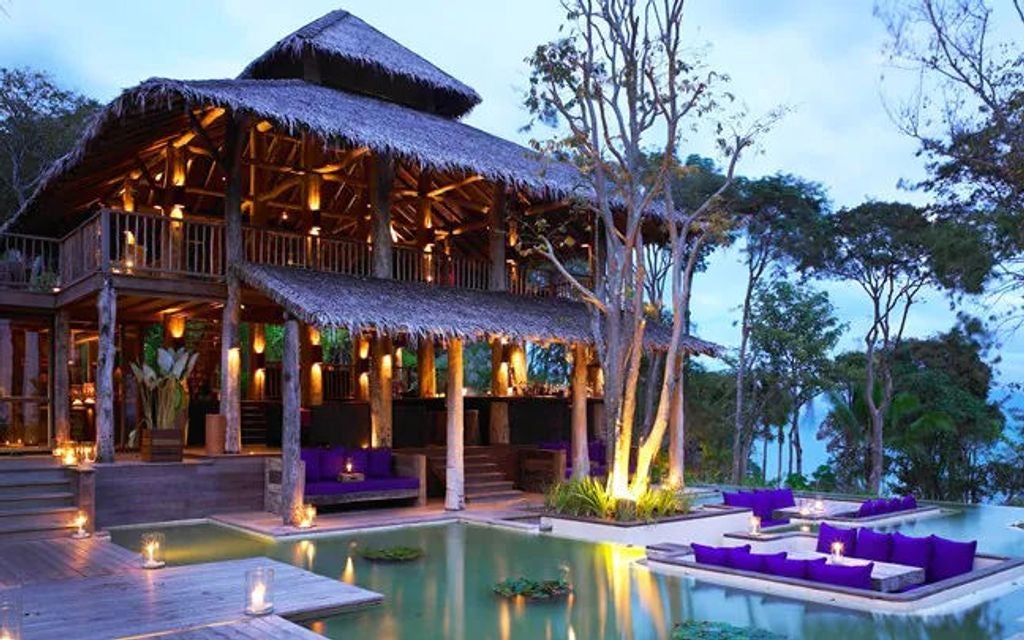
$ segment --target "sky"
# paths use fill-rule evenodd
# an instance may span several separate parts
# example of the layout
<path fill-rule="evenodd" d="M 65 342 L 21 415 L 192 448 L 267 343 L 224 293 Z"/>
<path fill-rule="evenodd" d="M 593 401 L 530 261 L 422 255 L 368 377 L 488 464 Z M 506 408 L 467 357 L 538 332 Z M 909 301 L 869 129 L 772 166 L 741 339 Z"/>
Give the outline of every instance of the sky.
<path fill-rule="evenodd" d="M 353 0 L 343 5 L 323 0 L 179 0 L 173 3 L 100 0 L 0 0 L 0 66 L 31 66 L 51 72 L 62 84 L 106 102 L 123 89 L 150 77 L 195 78 L 232 77 L 280 37 L 340 5 L 476 89 L 484 100 L 466 119 L 470 125 L 524 143 L 530 136 L 520 130 L 529 119 L 521 105 L 527 82 L 526 58 L 534 47 L 557 36 L 562 13 L 554 0 L 489 1 L 465 0 Z M 763 114 L 784 104 L 792 110 L 762 141 L 757 153 L 744 158 L 738 170 L 749 177 L 784 172 L 823 183 L 836 206 L 854 206 L 869 199 L 926 203 L 924 195 L 899 189 L 900 180 L 912 182 L 925 176 L 915 143 L 897 130 L 884 107 L 911 89 L 913 80 L 888 66 L 882 51 L 886 36 L 882 23 L 873 16 L 873 0 L 689 0 L 684 21 L 689 48 L 704 55 L 707 66 L 730 76 L 730 88 L 751 114 Z M 738 246 L 715 254 L 707 271 L 696 278 L 693 302 L 696 327 L 701 336 L 732 348 L 738 344 L 737 315 L 745 278 Z M 848 330 L 840 348 L 860 348 L 870 309 L 854 284 L 823 284 Z M 956 316 L 942 292 L 933 291 L 910 313 L 907 335 L 927 337 L 952 327 Z M 1000 381 L 1013 383 L 1024 375 L 1024 339 L 1011 335 L 1003 343 Z M 714 151 L 699 137 L 686 141 L 686 151 L 709 155 Z M 982 315 L 992 301 L 968 302 L 968 310 Z"/>

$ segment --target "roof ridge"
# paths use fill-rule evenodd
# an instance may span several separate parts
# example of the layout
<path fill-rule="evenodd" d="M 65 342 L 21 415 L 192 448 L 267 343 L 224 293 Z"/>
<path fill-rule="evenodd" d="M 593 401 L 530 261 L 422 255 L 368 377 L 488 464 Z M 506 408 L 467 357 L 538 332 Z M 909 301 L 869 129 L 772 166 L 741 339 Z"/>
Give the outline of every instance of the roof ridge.
<path fill-rule="evenodd" d="M 310 40 L 316 38 L 328 29 L 336 25 L 346 19 L 355 16 L 346 10 L 342 9 L 335 9 L 328 13 L 300 28 L 293 35 L 305 40 Z"/>

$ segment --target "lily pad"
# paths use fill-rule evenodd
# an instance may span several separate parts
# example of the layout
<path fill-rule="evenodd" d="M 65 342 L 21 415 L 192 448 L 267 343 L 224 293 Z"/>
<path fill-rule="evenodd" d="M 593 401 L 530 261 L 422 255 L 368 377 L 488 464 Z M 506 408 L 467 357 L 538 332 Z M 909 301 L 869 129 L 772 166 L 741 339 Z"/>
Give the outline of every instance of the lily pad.
<path fill-rule="evenodd" d="M 572 587 L 565 579 L 535 580 L 521 577 L 507 579 L 496 583 L 492 589 L 498 595 L 505 598 L 523 597 L 529 600 L 539 601 L 560 599 L 571 593 Z"/>
<path fill-rule="evenodd" d="M 408 562 L 416 560 L 424 555 L 423 549 L 417 547 L 403 546 L 390 546 L 392 547 L 370 548 L 365 548 L 360 550 L 361 557 L 367 560 L 375 562 Z"/>

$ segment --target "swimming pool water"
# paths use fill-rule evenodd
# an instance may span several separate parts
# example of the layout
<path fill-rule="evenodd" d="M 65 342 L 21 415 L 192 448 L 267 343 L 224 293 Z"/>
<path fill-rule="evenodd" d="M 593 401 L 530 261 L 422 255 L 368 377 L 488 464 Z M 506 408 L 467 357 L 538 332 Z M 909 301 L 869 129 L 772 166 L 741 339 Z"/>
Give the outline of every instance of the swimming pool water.
<path fill-rule="evenodd" d="M 385 594 L 383 605 L 314 622 L 310 627 L 330 638 L 501 639 L 629 639 L 668 638 L 672 624 L 688 619 L 713 620 L 768 629 L 795 639 L 967 639 L 1008 638 L 1024 631 L 1024 588 L 951 614 L 925 618 L 855 612 L 698 582 L 690 578 L 660 575 L 634 563 L 644 555 L 642 549 L 609 544 L 593 544 L 476 525 L 454 524 L 416 527 L 275 543 L 212 524 L 165 527 L 168 563 L 181 564 L 264 555 Z M 1024 531 L 1009 526 L 1024 519 L 1024 510 L 982 505 L 942 518 L 904 524 L 899 529 L 913 536 L 932 533 L 957 539 L 979 538 L 982 552 L 1024 556 Z M 574 593 L 566 602 L 521 604 L 505 601 L 491 594 L 491 584 L 506 577 L 557 577 L 564 571 L 574 586 Z M 426 557 L 409 564 L 373 564 L 358 557 L 358 546 L 415 545 L 426 550 Z M 137 550 L 140 528 L 128 528 L 112 531 L 114 542 Z"/>

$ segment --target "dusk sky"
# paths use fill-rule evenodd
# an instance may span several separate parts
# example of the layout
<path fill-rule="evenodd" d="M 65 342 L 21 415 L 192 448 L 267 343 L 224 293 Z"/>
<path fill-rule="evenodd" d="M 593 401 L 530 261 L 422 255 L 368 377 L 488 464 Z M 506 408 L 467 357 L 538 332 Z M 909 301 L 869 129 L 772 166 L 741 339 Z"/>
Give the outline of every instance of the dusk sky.
<path fill-rule="evenodd" d="M 732 77 L 731 88 L 753 114 L 763 113 L 782 104 L 794 109 L 763 141 L 759 154 L 746 157 L 739 170 L 746 175 L 793 173 L 825 184 L 836 206 L 855 205 L 867 199 L 898 199 L 924 203 L 923 195 L 899 190 L 898 181 L 923 177 L 921 160 L 915 157 L 916 144 L 897 131 L 883 105 L 906 93 L 910 79 L 888 67 L 881 50 L 886 36 L 881 22 L 872 15 L 873 0 L 829 0 L 819 1 L 705 0 L 691 2 L 685 19 L 692 49 L 704 51 L 709 66 Z M 61 83 L 103 101 L 147 77 L 204 78 L 232 77 L 280 37 L 339 5 L 331 1 L 211 0 L 164 3 L 52 0 L 5 0 L 6 16 L 0 14 L 0 65 L 31 66 L 51 72 Z M 528 117 L 520 105 L 528 71 L 523 60 L 534 46 L 555 36 L 562 14 L 556 2 L 535 0 L 515 2 L 357 0 L 342 6 L 477 89 L 484 101 L 467 117 L 467 123 L 513 140 L 526 141 L 530 134 L 520 132 Z M 700 335 L 733 348 L 739 340 L 735 324 L 743 279 L 738 247 L 717 253 L 708 272 L 697 277 L 693 308 Z M 842 319 L 851 325 L 842 348 L 859 347 L 869 310 L 860 292 L 852 285 L 825 285 Z M 955 319 L 943 294 L 933 291 L 911 315 L 909 334 L 924 336 L 950 328 Z M 1020 380 L 1022 341 L 1010 336 L 1003 351 L 1002 381 Z M 687 152 L 713 153 L 706 140 L 687 140 Z"/>

